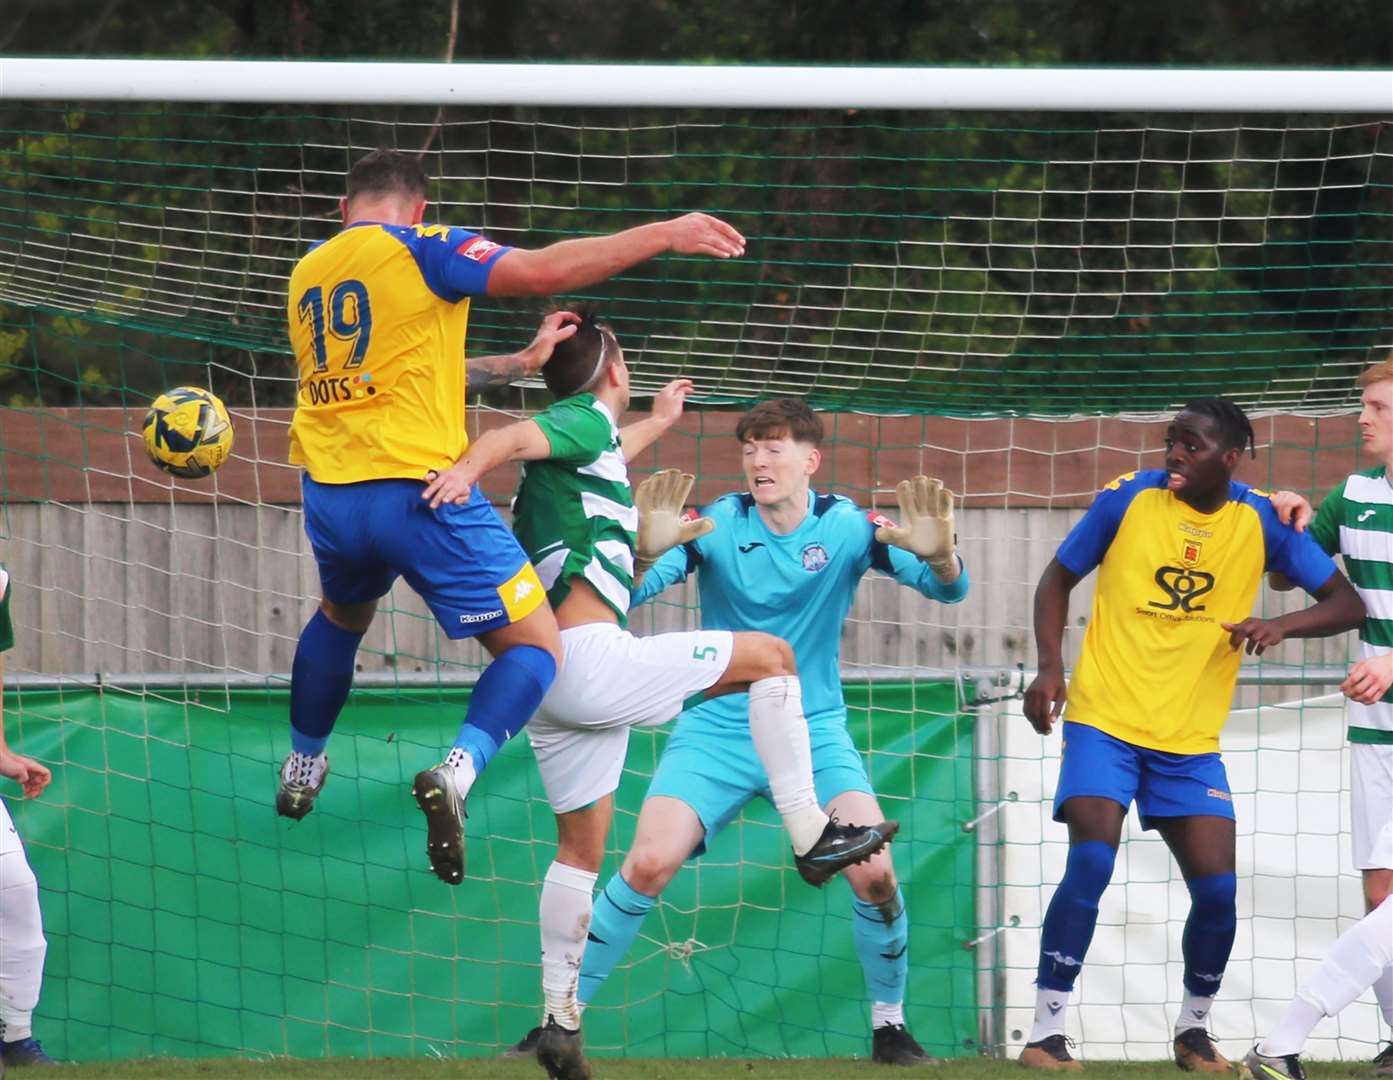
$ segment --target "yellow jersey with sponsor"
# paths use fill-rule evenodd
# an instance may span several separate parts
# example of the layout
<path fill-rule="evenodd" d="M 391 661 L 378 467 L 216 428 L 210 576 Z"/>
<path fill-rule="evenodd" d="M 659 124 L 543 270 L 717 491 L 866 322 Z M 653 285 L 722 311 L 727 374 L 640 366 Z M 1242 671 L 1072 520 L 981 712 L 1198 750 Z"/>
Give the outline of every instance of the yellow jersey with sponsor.
<path fill-rule="evenodd" d="M 298 374 L 297 402 L 291 426 L 290 462 L 304 466 L 316 482 L 333 484 L 392 478 L 423 479 L 427 471 L 450 466 L 465 451 L 465 342 L 470 296 L 484 294 L 492 267 L 509 249 L 460 228 L 357 222 L 310 250 L 295 266 L 289 282 L 288 323 Z"/>
<path fill-rule="evenodd" d="M 1250 616 L 1264 571 L 1279 571 L 1311 593 L 1317 590 L 1337 571 L 1332 560 L 1311 538 L 1281 524 L 1265 493 L 1231 481 L 1228 501 L 1216 513 L 1204 514 L 1190 507 L 1168 490 L 1165 470 L 1130 473 L 1106 485 L 1055 555 L 1065 568 L 1080 577 L 1100 568 L 1081 657 L 1069 683 L 1065 719 L 1095 727 L 1130 744 L 1180 755 L 1217 752 L 1219 733 L 1229 713 L 1242 652 L 1232 648 L 1221 622 L 1238 623 Z"/>

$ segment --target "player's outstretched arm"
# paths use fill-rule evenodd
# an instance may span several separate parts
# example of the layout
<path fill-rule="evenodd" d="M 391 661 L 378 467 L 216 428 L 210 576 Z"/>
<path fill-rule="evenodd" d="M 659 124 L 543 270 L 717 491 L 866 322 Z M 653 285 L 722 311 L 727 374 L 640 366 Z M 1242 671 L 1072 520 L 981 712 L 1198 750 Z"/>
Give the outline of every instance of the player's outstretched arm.
<path fill-rule="evenodd" d="M 432 471 L 426 477 L 427 485 L 420 496 L 434 509 L 445 503 L 462 503 L 467 501 L 472 487 L 486 473 L 506 462 L 524 460 L 541 460 L 551 455 L 550 443 L 540 427 L 533 420 L 524 420 L 487 432 L 472 444 L 461 458 L 450 468 L 438 472 Z"/>
<path fill-rule="evenodd" d="M 724 221 L 702 213 L 691 213 L 675 219 L 640 226 L 607 236 L 565 240 L 538 250 L 513 248 L 497 259 L 487 279 L 487 294 L 498 296 L 542 296 L 562 293 L 604 281 L 644 261 L 665 253 L 731 258 L 745 254 L 744 236 Z"/>
<path fill-rule="evenodd" d="M 556 345 L 574 335 L 579 325 L 579 317 L 569 311 L 556 311 L 545 316 L 532 342 L 520 351 L 510 354 L 470 358 L 466 362 L 467 388 L 472 392 L 482 392 L 501 387 L 534 374 L 542 368 L 550 358 Z"/>
<path fill-rule="evenodd" d="M 669 550 L 708 534 L 715 528 L 714 522 L 707 518 L 685 519 L 684 508 L 694 482 L 694 475 L 671 469 L 659 471 L 643 481 L 635 491 L 634 501 L 639 517 L 635 551 L 635 584 Z"/>
<path fill-rule="evenodd" d="M 900 524 L 896 526 L 879 526 L 876 531 L 876 540 L 906 550 L 928 565 L 938 579 L 946 584 L 955 581 L 961 572 L 961 565 L 956 553 L 956 538 L 954 512 L 954 495 L 939 480 L 922 475 L 918 475 L 897 484 L 896 494 L 900 512 Z"/>
<path fill-rule="evenodd" d="M 37 797 L 50 783 L 52 775 L 49 769 L 33 759 L 10 750 L 4 734 L 3 695 L 3 677 L 4 671 L 3 654 L 0 654 L 0 775 L 8 778 L 19 784 L 25 798 Z"/>
<path fill-rule="evenodd" d="M 632 461 L 668 430 L 681 418 L 686 397 L 695 389 L 690 379 L 678 379 L 670 382 L 655 396 L 649 418 L 625 426 L 621 431 L 621 445 L 626 461 Z"/>
<path fill-rule="evenodd" d="M 1337 570 L 1328 580 L 1312 593 L 1317 603 L 1303 610 L 1286 614 L 1273 619 L 1249 618 L 1237 623 L 1221 622 L 1222 629 L 1230 632 L 1230 644 L 1233 649 L 1244 648 L 1249 655 L 1261 655 L 1267 648 L 1276 646 L 1288 637 L 1299 638 L 1331 636 L 1357 628 L 1362 622 L 1366 613 L 1362 600 L 1344 575 Z"/>
<path fill-rule="evenodd" d="M 1052 560 L 1042 576 L 1036 590 L 1034 604 L 1034 623 L 1038 660 L 1038 673 L 1025 693 L 1024 714 L 1038 733 L 1048 735 L 1063 709 L 1067 696 L 1062 651 L 1063 634 L 1067 618 L 1070 593 L 1081 579 L 1070 571 L 1057 558 Z"/>

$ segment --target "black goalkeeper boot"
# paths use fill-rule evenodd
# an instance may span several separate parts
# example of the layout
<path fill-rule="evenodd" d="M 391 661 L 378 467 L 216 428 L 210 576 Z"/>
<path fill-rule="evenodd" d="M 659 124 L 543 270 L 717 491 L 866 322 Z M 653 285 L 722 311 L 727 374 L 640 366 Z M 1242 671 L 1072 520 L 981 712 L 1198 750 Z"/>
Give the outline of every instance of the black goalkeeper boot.
<path fill-rule="evenodd" d="M 819 887 L 848 866 L 863 862 L 882 849 L 898 831 L 899 822 L 891 820 L 872 826 L 842 825 L 831 818 L 818 841 L 807 852 L 795 856 L 795 862 L 799 873 L 808 884 Z"/>

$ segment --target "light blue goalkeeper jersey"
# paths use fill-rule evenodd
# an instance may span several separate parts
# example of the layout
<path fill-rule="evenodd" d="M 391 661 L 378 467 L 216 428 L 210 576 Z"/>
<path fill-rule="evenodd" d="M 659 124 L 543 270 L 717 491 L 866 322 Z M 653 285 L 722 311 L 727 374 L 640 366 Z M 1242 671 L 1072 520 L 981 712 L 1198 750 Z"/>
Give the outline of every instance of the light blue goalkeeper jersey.
<path fill-rule="evenodd" d="M 772 532 L 765 524 L 748 492 L 725 495 L 701 511 L 716 523 L 714 532 L 666 553 L 644 577 L 632 598 L 633 605 L 645 602 L 696 571 L 703 629 L 764 631 L 789 641 L 795 653 L 809 727 L 845 723 L 845 706 L 840 675 L 840 634 L 862 576 L 874 567 L 933 600 L 953 604 L 965 598 L 969 584 L 966 570 L 951 584 L 940 583 L 928 566 L 909 553 L 875 540 L 877 524 L 891 524 L 881 515 L 864 511 L 842 496 L 809 492 L 810 512 L 798 528 L 785 536 Z M 701 722 L 747 730 L 748 694 L 735 694 L 704 702 L 682 715 L 684 728 Z"/>

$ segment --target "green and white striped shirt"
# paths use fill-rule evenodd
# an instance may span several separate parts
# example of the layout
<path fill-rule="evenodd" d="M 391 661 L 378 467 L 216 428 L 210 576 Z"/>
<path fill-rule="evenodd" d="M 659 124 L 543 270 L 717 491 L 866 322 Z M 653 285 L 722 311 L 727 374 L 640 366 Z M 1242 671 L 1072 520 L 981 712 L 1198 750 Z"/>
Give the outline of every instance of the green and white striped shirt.
<path fill-rule="evenodd" d="M 533 563 L 554 609 L 569 595 L 571 579 L 583 576 L 625 624 L 633 578 L 633 552 L 638 519 L 616 422 L 609 409 L 592 394 L 583 394 L 558 401 L 534 419 L 550 442 L 550 457 L 526 463 L 513 505 L 515 534 Z"/>
<path fill-rule="evenodd" d="M 10 611 L 11 581 L 10 576 L 4 565 L 0 563 L 0 653 L 12 648 L 14 644 L 14 631 Z"/>
<path fill-rule="evenodd" d="M 1364 602 L 1367 614 L 1360 631 L 1361 655 L 1366 658 L 1393 652 L 1393 492 L 1384 465 L 1350 476 L 1325 499 L 1311 524 L 1311 536 L 1330 554 L 1343 554 L 1346 573 Z M 1349 738 L 1354 742 L 1393 743 L 1393 686 L 1378 703 L 1367 706 L 1352 702 L 1348 703 Z"/>

